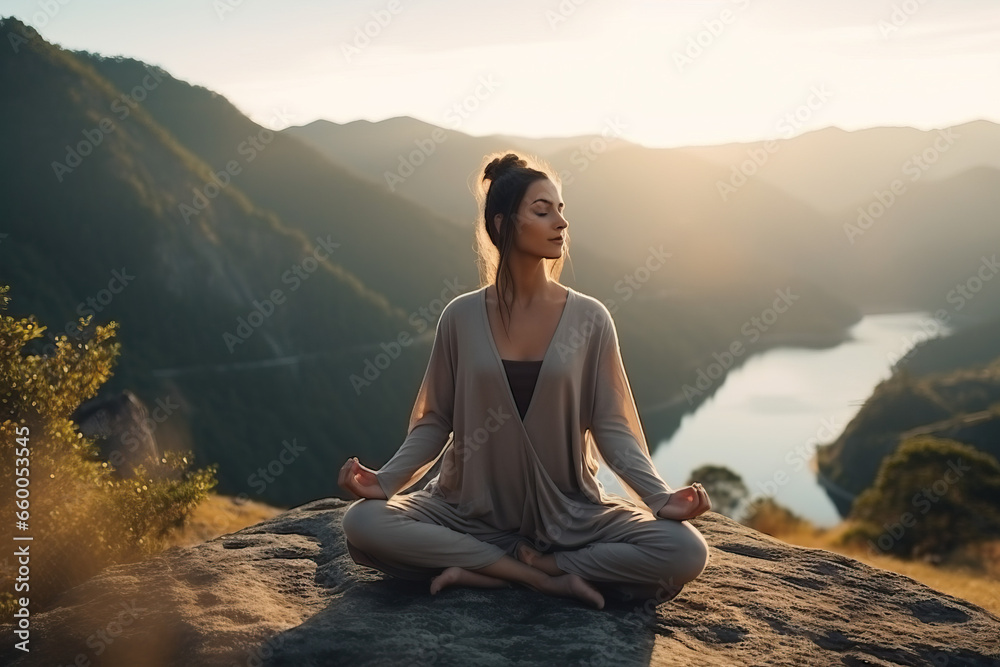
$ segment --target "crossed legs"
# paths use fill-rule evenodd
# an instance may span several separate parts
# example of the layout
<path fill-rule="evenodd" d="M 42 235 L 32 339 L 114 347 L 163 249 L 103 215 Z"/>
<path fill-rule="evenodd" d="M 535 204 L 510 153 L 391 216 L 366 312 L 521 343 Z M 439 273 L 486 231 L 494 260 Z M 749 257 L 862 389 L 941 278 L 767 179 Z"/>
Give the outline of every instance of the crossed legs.
<path fill-rule="evenodd" d="M 565 574 L 553 576 L 510 557 L 500 547 L 475 537 L 429 521 L 419 521 L 388 505 L 386 500 L 364 499 L 350 506 L 341 521 L 352 557 L 356 562 L 408 579 L 431 579 L 431 593 L 435 594 L 448 586 L 461 585 L 480 587 L 510 587 L 513 582 L 550 595 L 573 597 L 599 609 L 605 604 L 602 595 L 579 575 Z"/>
<path fill-rule="evenodd" d="M 701 533 L 687 521 L 664 519 L 637 520 L 633 518 L 606 526 L 590 543 L 575 549 L 557 547 L 555 551 L 545 553 L 536 549 L 526 539 L 518 543 L 514 551 L 518 559 L 553 576 L 568 573 L 577 574 L 617 598 L 626 600 L 655 598 L 659 602 L 669 600 L 678 594 L 684 585 L 699 576 L 707 565 L 709 557 L 708 545 Z"/>
<path fill-rule="evenodd" d="M 594 582 L 613 582 L 625 590 L 632 584 L 645 590 L 668 581 L 676 594 L 682 584 L 698 575 L 707 561 L 707 547 L 699 532 L 685 522 L 658 519 L 647 522 L 630 522 L 609 528 L 600 539 L 626 539 L 636 541 L 592 544 L 576 550 L 543 555 L 523 542 L 516 549 L 517 558 L 513 558 L 501 547 L 467 533 L 428 520 L 418 520 L 378 499 L 364 499 L 349 507 L 343 518 L 343 530 L 354 560 L 392 575 L 410 579 L 431 579 L 431 594 L 453 585 L 498 588 L 516 583 L 547 594 L 574 598 L 599 609 L 604 607 L 604 596 Z"/>

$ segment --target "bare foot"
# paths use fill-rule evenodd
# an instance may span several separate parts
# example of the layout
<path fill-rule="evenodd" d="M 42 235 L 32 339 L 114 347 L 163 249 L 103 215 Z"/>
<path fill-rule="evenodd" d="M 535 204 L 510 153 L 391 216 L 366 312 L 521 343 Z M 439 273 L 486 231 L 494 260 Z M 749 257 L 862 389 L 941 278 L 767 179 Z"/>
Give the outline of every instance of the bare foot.
<path fill-rule="evenodd" d="M 535 573 L 527 578 L 522 573 L 518 580 L 529 588 L 551 595 L 563 597 L 572 597 L 598 609 L 603 609 L 605 603 L 603 595 L 591 584 L 577 574 L 570 573 L 557 576 L 550 576 L 541 571 L 525 568 L 525 564 L 520 564 L 514 559 L 506 555 L 499 566 L 495 564 L 488 567 L 509 570 L 511 566 Z M 490 588 L 502 588 L 513 587 L 510 581 L 452 565 L 431 579 L 430 591 L 432 595 L 450 586 L 461 585 Z"/>
<path fill-rule="evenodd" d="M 535 549 L 528 542 L 520 542 L 515 551 L 517 559 L 524 563 L 543 571 L 552 576 L 559 576 L 567 574 L 557 566 L 553 554 L 545 554 Z"/>
<path fill-rule="evenodd" d="M 566 597 L 573 597 L 598 609 L 603 609 L 605 602 L 603 595 L 591 584 L 577 574 L 570 573 L 559 576 L 552 577 L 548 583 L 546 592 L 555 595 Z"/>
<path fill-rule="evenodd" d="M 433 595 L 447 587 L 461 585 L 485 588 L 509 588 L 513 586 L 508 581 L 455 566 L 444 569 L 442 573 L 432 578 L 429 592 Z"/>

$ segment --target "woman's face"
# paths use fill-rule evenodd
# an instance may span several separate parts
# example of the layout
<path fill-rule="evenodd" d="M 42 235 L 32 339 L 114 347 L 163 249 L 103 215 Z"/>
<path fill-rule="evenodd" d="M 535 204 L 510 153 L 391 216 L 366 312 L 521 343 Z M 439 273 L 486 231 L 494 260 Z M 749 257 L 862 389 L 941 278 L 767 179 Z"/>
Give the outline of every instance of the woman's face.
<path fill-rule="evenodd" d="M 526 254 L 553 259 L 560 257 L 566 244 L 568 221 L 562 215 L 565 205 L 555 184 L 548 178 L 533 181 L 528 187 L 517 211 L 515 244 L 517 249 Z M 500 216 L 494 221 L 499 224 Z M 562 238 L 561 242 L 553 239 Z"/>

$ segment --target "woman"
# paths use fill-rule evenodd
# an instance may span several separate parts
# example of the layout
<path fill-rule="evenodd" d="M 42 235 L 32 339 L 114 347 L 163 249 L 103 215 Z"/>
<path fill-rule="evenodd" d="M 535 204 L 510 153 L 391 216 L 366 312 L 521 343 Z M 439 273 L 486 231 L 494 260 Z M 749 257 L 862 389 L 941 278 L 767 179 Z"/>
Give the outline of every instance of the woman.
<path fill-rule="evenodd" d="M 600 610 L 607 594 L 620 599 L 669 599 L 706 567 L 709 549 L 701 533 L 686 521 L 712 508 L 701 484 L 673 490 L 660 478 L 652 463 L 621 358 L 615 324 L 603 302 L 557 283 L 569 238 L 560 189 L 552 171 L 509 153 L 487 157 L 478 193 L 482 215 L 476 230 L 482 288 L 454 298 L 441 312 L 427 369 L 411 415 L 408 435 L 397 453 L 377 472 L 350 458 L 340 470 L 339 485 L 359 500 L 343 516 L 343 529 L 353 560 L 398 577 L 429 580 L 432 595 L 449 586 L 508 587 L 515 583 L 552 595 L 574 597 Z M 622 483 L 631 500 L 605 492 L 595 475 L 602 461 Z M 398 493 L 421 479 L 440 457 L 440 471 L 422 488 L 407 494 Z"/>

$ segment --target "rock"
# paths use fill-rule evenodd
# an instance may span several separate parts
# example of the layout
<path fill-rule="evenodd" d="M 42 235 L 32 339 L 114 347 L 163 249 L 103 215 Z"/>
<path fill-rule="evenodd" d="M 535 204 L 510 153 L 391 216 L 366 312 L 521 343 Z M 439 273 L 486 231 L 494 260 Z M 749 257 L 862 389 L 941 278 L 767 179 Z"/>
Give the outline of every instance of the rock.
<path fill-rule="evenodd" d="M 126 390 L 115 396 L 92 398 L 79 406 L 71 416 L 86 437 L 95 439 L 102 459 L 111 463 L 117 475 L 126 479 L 134 476 L 134 467 L 142 463 L 153 477 L 159 477 L 161 472 L 158 447 L 150 425 L 155 422 L 149 418 L 149 412 L 144 403 L 130 391 Z"/>
<path fill-rule="evenodd" d="M 671 601 L 645 607 L 619 602 L 597 611 L 571 599 L 549 597 L 526 588 L 498 589 L 451 588 L 431 597 L 426 583 L 405 582 L 353 563 L 339 526 L 349 502 L 332 498 L 310 502 L 255 525 L 189 548 L 174 547 L 145 562 L 113 566 L 58 597 L 50 607 L 31 616 L 31 653 L 15 650 L 9 639 L 0 651 L 2 665 L 209 665 L 547 665 L 729 665 L 733 664 L 962 665 L 1000 664 L 1000 619 L 971 603 L 934 590 L 907 577 L 873 567 L 829 551 L 791 546 L 711 511 L 692 521 L 712 547 L 707 570 Z M 13 637 L 8 623 L 3 636 Z"/>

